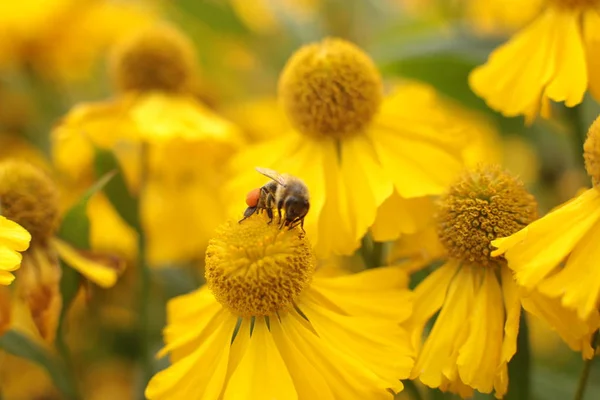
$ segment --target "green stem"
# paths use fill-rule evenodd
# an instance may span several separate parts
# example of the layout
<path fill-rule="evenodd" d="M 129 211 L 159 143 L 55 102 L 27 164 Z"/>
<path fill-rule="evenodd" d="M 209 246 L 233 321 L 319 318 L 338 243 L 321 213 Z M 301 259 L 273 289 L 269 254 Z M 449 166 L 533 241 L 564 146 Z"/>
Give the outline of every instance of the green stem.
<path fill-rule="evenodd" d="M 402 381 L 405 390 L 412 400 L 423 400 L 423 398 L 416 385 L 414 381 L 410 380 L 405 380 L 407 381 Z"/>
<path fill-rule="evenodd" d="M 594 360 L 594 356 L 593 355 L 591 359 L 585 360 L 583 370 L 580 376 L 576 393 L 575 392 L 574 400 L 583 400 L 592 365 Z M 597 330 L 593 335 L 591 340 L 591 344 L 594 351 L 594 355 L 599 344 L 599 331 Z"/>
<path fill-rule="evenodd" d="M 360 252 L 366 267 L 367 268 L 376 268 L 382 266 L 385 261 L 386 252 L 386 248 L 385 243 L 373 241 L 371 234 L 366 234 L 362 240 L 361 248 Z"/>
<path fill-rule="evenodd" d="M 580 105 L 570 108 L 566 108 L 566 115 L 568 120 L 569 120 L 575 145 L 574 147 L 575 153 L 575 160 L 582 164 L 583 164 L 583 148 L 585 141 L 587 137 L 587 128 L 585 125 L 582 114 L 582 110 Z"/>
<path fill-rule="evenodd" d="M 153 357 L 151 353 L 150 315 L 149 304 L 150 296 L 151 274 L 147 261 L 146 254 L 146 237 L 143 229 L 140 225 L 138 228 L 138 262 L 137 264 L 139 276 L 138 302 L 139 312 L 139 336 L 141 345 L 142 363 L 142 375 L 139 399 L 145 399 L 144 392 L 147 385 L 153 374 Z M 139 203 L 143 197 L 147 180 L 148 168 L 148 144 L 143 142 L 140 156 L 141 170 L 139 196 Z M 141 221 L 141 214 L 138 220 Z"/>
<path fill-rule="evenodd" d="M 531 359 L 529 337 L 528 326 L 525 314 L 521 309 L 519 329 L 517 340 L 517 352 L 508 364 L 509 380 L 509 388 L 506 397 L 507 400 L 527 400 L 531 398 L 530 394 L 531 372 Z"/>

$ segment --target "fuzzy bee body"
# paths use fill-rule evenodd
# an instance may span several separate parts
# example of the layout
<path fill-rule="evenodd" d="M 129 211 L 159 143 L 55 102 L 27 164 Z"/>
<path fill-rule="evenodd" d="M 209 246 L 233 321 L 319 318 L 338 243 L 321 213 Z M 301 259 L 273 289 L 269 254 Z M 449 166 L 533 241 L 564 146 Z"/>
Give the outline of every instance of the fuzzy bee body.
<path fill-rule="evenodd" d="M 273 210 L 276 209 L 278 213 L 280 227 L 287 226 L 291 229 L 299 224 L 303 230 L 303 223 L 310 206 L 308 189 L 302 180 L 296 177 L 286 174 L 280 174 L 273 170 L 257 167 L 257 171 L 273 180 L 257 189 L 254 189 L 247 195 L 246 202 L 248 206 L 244 213 L 244 217 L 240 222 L 257 212 L 262 212 L 264 209 L 270 219 L 269 223 L 273 222 Z M 282 217 L 282 209 L 286 215 Z"/>

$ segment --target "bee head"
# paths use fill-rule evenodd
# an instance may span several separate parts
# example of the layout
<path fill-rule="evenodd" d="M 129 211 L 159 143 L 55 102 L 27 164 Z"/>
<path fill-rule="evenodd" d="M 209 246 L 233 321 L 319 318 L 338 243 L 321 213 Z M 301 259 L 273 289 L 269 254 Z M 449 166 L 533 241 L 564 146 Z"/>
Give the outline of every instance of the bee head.
<path fill-rule="evenodd" d="M 288 223 L 297 220 L 301 219 L 308 213 L 309 207 L 309 203 L 308 199 L 300 197 L 295 196 L 290 196 L 285 200 L 284 207 L 286 215 L 286 220 Z"/>

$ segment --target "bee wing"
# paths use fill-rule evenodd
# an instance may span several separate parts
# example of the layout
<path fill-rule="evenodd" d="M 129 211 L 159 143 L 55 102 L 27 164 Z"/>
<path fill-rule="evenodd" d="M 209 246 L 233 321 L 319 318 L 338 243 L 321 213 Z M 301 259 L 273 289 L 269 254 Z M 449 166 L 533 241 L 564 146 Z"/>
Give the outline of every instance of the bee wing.
<path fill-rule="evenodd" d="M 286 187 L 286 179 L 282 175 L 275 171 L 271 169 L 259 167 L 256 167 L 256 170 L 260 173 L 268 177 L 276 182 L 282 186 Z"/>

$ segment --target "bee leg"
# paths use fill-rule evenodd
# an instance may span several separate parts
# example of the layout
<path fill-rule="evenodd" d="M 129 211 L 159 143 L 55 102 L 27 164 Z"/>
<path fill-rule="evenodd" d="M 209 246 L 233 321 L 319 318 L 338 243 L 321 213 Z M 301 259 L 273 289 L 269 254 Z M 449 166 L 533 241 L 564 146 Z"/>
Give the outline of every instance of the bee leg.
<path fill-rule="evenodd" d="M 266 210 L 267 214 L 270 219 L 268 223 L 269 224 L 271 224 L 273 220 L 273 210 L 270 208 L 266 208 Z"/>
<path fill-rule="evenodd" d="M 282 215 L 281 211 L 283 206 L 283 201 L 280 200 L 277 205 L 277 206 L 279 221 L 280 225 L 282 222 Z M 280 228 L 281 230 L 281 225 Z"/>
<path fill-rule="evenodd" d="M 271 224 L 273 220 L 273 205 L 275 201 L 275 199 L 272 193 L 268 192 L 267 191 L 266 202 L 265 200 L 266 205 L 265 209 L 266 209 L 267 214 L 270 219 L 268 223 L 269 224 Z"/>
<path fill-rule="evenodd" d="M 237 222 L 240 223 L 251 216 L 253 214 L 258 211 L 259 212 L 261 211 L 256 209 L 258 208 L 256 207 L 249 207 L 245 210 L 244 215 L 244 217 L 240 220 Z"/>

